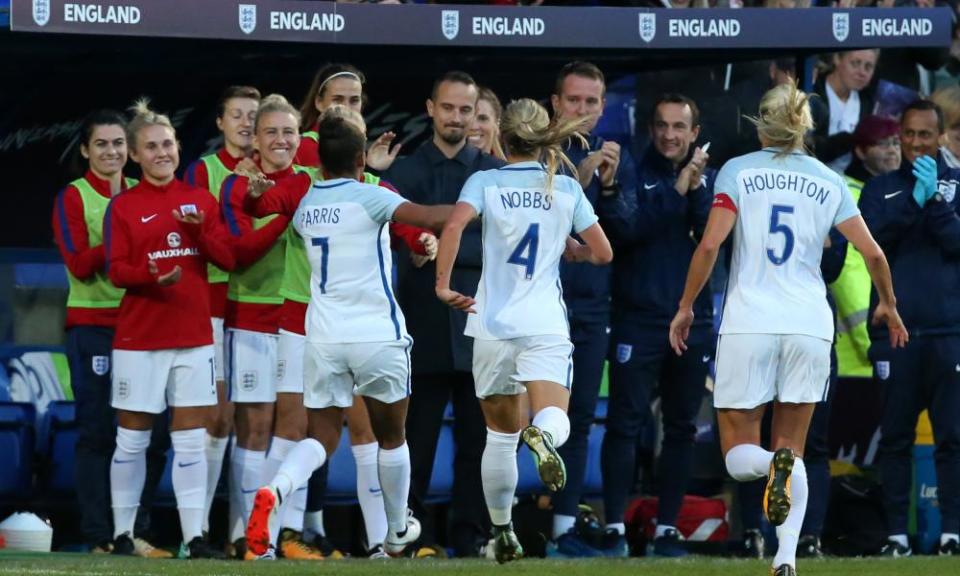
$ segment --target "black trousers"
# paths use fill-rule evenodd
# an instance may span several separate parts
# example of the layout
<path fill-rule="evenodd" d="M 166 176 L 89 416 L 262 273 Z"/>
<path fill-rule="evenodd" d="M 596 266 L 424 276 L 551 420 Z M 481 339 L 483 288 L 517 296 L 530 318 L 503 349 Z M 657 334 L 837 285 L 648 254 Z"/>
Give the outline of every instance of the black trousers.
<path fill-rule="evenodd" d="M 410 505 L 415 515 L 423 525 L 423 541 L 427 543 L 436 542 L 436 530 L 427 514 L 425 503 L 428 495 L 438 440 L 447 403 L 452 400 L 455 422 L 453 428 L 455 448 L 450 534 L 452 546 L 457 556 L 476 556 L 479 543 L 487 541 L 489 522 L 482 487 L 480 463 L 485 444 L 486 428 L 471 374 L 466 372 L 451 373 L 414 375 L 406 427 L 412 469 L 411 480 Z"/>

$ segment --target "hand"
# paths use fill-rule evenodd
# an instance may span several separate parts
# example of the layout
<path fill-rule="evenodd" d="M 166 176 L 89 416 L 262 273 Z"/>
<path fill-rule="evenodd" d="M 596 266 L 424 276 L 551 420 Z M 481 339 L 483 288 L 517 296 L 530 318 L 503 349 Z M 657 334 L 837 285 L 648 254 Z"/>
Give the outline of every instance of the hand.
<path fill-rule="evenodd" d="M 434 258 L 429 257 L 431 256 L 416 254 L 418 253 L 411 252 L 410 257 L 413 264 L 416 268 L 422 268 L 425 264 L 429 262 Z"/>
<path fill-rule="evenodd" d="M 264 174 L 258 174 L 249 178 L 248 185 L 248 194 L 251 198 L 256 199 L 263 195 L 268 190 L 276 184 L 276 182 L 267 178 Z"/>
<path fill-rule="evenodd" d="M 396 137 L 395 132 L 389 131 L 380 135 L 369 148 L 367 154 L 367 166 L 379 171 L 387 170 L 392 164 L 396 158 L 401 148 L 402 144 L 398 143 L 391 148 L 390 145 Z"/>
<path fill-rule="evenodd" d="M 616 180 L 616 176 L 621 156 L 621 149 L 619 144 L 611 141 L 606 141 L 598 152 L 602 156 L 602 160 L 599 169 L 601 184 L 603 186 L 612 186 Z"/>
<path fill-rule="evenodd" d="M 896 348 L 901 348 L 905 346 L 909 340 L 909 335 L 901 319 L 895 306 L 889 306 L 881 302 L 876 307 L 872 320 L 872 325 L 877 326 L 882 323 L 886 323 L 888 329 L 891 347 Z"/>
<path fill-rule="evenodd" d="M 682 170 L 678 176 L 675 186 L 676 191 L 682 196 L 686 195 L 690 189 L 695 189 L 699 187 L 706 166 L 710 156 L 699 147 L 694 150 L 692 158 Z"/>
<path fill-rule="evenodd" d="M 580 163 L 577 167 L 578 176 L 578 180 L 582 188 L 586 189 L 590 184 L 594 176 L 597 172 L 604 159 L 603 155 L 601 151 L 594 151 L 589 153 Z"/>
<path fill-rule="evenodd" d="M 681 356 L 683 352 L 687 350 L 686 340 L 688 339 L 690 330 L 694 319 L 694 314 L 691 308 L 680 308 L 670 325 L 669 332 L 669 337 L 670 345 L 678 356 Z"/>
<path fill-rule="evenodd" d="M 259 168 L 252 158 L 243 158 L 236 166 L 234 170 L 235 174 L 249 178 L 255 177 L 261 174 Z"/>
<path fill-rule="evenodd" d="M 204 220 L 204 212 L 202 211 L 194 212 L 183 214 L 178 210 L 175 209 L 171 211 L 173 218 L 182 224 L 193 226 L 200 226 Z"/>
<path fill-rule="evenodd" d="M 434 260 L 436 257 L 438 249 L 438 241 L 436 236 L 432 234 L 424 232 L 419 237 L 417 242 L 423 246 L 426 253 L 425 255 L 428 260 Z"/>
<path fill-rule="evenodd" d="M 170 271 L 162 275 L 159 274 L 159 269 L 156 261 L 150 260 L 148 263 L 148 269 L 151 275 L 155 277 L 158 284 L 162 286 L 169 286 L 175 284 L 180 280 L 182 273 L 181 266 L 177 265 Z"/>
<path fill-rule="evenodd" d="M 451 307 L 470 313 L 477 313 L 473 307 L 476 303 L 474 298 L 469 297 L 447 288 L 436 288 L 436 294 L 439 299 Z"/>
<path fill-rule="evenodd" d="M 917 179 L 912 193 L 914 199 L 921 208 L 937 193 L 938 182 L 937 179 L 937 165 L 935 160 L 928 156 L 921 156 L 914 161 L 912 174 Z"/>
<path fill-rule="evenodd" d="M 577 240 L 571 236 L 567 236 L 565 248 L 563 255 L 564 259 L 568 262 L 584 262 L 587 258 L 589 254 L 589 248 L 582 244 Z"/>

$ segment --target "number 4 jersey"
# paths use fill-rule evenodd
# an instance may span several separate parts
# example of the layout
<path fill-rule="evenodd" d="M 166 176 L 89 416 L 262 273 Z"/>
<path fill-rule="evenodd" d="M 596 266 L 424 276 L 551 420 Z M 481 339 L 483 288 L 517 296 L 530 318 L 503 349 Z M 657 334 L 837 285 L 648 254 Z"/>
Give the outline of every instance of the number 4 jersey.
<path fill-rule="evenodd" d="M 832 227 L 859 214 L 843 178 L 815 159 L 798 152 L 776 157 L 777 149 L 766 149 L 732 159 L 723 166 L 716 179 L 714 207 L 730 209 L 738 214 L 734 232 L 732 259 L 720 330 L 720 334 L 802 334 L 829 340 L 833 340 L 834 326 L 820 270 L 820 264 L 825 242 Z"/>
<path fill-rule="evenodd" d="M 335 179 L 315 183 L 300 203 L 295 213 L 293 223 L 296 231 L 303 237 L 311 269 L 311 296 L 306 319 L 306 336 L 309 341 L 319 343 L 348 343 L 393 341 L 407 337 L 404 317 L 395 299 L 391 285 L 392 261 L 390 248 L 389 225 L 395 210 L 407 200 L 388 189 L 350 179 Z"/>
<path fill-rule="evenodd" d="M 519 162 L 499 169 L 477 172 L 467 180 L 458 201 L 469 203 L 483 219 L 483 269 L 476 297 L 476 314 L 469 314 L 465 334 L 483 340 L 503 340 L 529 336 L 558 335 L 570 337 L 559 274 L 559 261 L 563 254 L 567 237 L 573 232 L 579 233 L 596 223 L 598 219 L 578 182 L 564 175 L 554 176 L 552 194 L 547 194 L 544 189 L 546 173 L 539 162 Z"/>

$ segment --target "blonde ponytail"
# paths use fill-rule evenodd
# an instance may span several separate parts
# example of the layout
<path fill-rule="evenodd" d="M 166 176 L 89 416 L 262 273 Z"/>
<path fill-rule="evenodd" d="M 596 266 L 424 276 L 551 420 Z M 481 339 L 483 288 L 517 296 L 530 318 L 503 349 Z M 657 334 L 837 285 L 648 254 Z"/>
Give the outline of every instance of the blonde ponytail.
<path fill-rule="evenodd" d="M 546 163 L 545 194 L 552 195 L 554 177 L 562 166 L 576 175 L 576 168 L 562 150 L 562 145 L 571 138 L 577 138 L 586 146 L 586 141 L 580 133 L 589 123 L 590 119 L 586 117 L 572 120 L 551 122 L 547 111 L 534 100 L 526 98 L 512 101 L 507 107 L 501 120 L 501 130 L 504 143 L 508 154 L 541 157 Z"/>
<path fill-rule="evenodd" d="M 365 135 L 367 130 L 365 121 L 360 113 L 353 109 L 343 105 L 338 104 L 328 107 L 320 116 L 320 121 L 329 118 L 340 118 L 354 125 L 361 133 Z"/>
<path fill-rule="evenodd" d="M 806 150 L 804 142 L 806 134 L 814 128 L 809 102 L 809 96 L 797 88 L 795 81 L 774 87 L 762 97 L 758 117 L 747 117 L 748 120 L 756 126 L 759 136 L 765 144 L 779 149 L 776 156 L 783 156 L 798 150 Z"/>

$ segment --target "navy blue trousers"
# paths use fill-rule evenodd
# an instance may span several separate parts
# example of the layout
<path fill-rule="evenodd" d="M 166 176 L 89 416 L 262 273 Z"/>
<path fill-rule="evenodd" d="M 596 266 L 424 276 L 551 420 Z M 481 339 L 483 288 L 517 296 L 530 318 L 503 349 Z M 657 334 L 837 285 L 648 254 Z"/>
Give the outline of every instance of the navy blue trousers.
<path fill-rule="evenodd" d="M 907 534 L 910 493 L 912 483 L 912 460 L 916 426 L 920 412 L 927 408 L 931 421 L 935 444 L 935 463 L 938 486 L 938 496 L 943 533 L 960 533 L 960 336 L 914 336 L 903 349 L 891 349 L 887 341 L 873 341 L 870 352 L 875 375 L 882 387 L 884 397 L 879 448 L 879 465 L 889 534 Z"/>
<path fill-rule="evenodd" d="M 627 499 L 635 479 L 636 443 L 643 427 L 650 417 L 650 400 L 655 390 L 659 390 L 663 420 L 663 443 L 657 470 L 658 522 L 663 525 L 675 525 L 692 471 L 696 425 L 695 420 L 703 398 L 709 362 L 715 350 L 715 339 L 709 327 L 691 331 L 687 351 L 679 358 L 669 346 L 667 327 L 642 326 L 632 315 L 620 313 L 615 320 L 611 336 L 610 392 L 607 428 L 602 448 L 601 461 L 604 483 L 605 518 L 607 523 L 623 522 Z"/>

